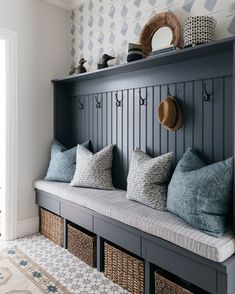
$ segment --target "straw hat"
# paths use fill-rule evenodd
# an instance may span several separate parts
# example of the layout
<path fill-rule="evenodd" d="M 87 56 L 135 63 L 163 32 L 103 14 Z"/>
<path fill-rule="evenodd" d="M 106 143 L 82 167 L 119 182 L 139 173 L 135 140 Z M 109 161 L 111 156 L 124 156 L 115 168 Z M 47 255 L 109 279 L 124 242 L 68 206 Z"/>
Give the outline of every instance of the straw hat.
<path fill-rule="evenodd" d="M 159 121 L 164 127 L 170 131 L 175 131 L 181 127 L 183 122 L 183 115 L 179 105 L 177 101 L 174 97 L 170 96 L 168 96 L 159 104 L 158 109 L 158 117 Z"/>

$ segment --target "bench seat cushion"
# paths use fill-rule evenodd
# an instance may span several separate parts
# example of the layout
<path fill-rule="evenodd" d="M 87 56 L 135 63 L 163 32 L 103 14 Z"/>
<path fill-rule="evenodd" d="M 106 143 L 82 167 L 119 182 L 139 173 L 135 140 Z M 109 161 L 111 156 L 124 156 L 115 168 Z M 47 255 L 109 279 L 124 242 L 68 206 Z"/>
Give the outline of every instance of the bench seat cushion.
<path fill-rule="evenodd" d="M 73 187 L 66 183 L 41 181 L 36 181 L 35 184 L 36 189 L 49 193 L 87 208 L 126 224 L 163 239 L 173 243 L 198 255 L 217 262 L 222 262 L 235 253 L 235 237 L 231 234 L 227 233 L 223 237 L 217 238 L 208 235 L 195 229 L 183 220 L 176 216 L 168 212 L 159 211 L 130 200 L 126 199 L 126 191 L 120 190 L 108 191 Z"/>

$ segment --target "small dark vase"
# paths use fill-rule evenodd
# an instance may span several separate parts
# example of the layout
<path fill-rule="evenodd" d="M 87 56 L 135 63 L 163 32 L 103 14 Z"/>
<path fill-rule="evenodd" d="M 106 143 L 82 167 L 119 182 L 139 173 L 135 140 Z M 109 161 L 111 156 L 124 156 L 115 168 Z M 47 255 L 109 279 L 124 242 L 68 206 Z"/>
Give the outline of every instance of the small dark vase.
<path fill-rule="evenodd" d="M 141 46 L 142 45 L 131 43 L 129 43 L 129 47 L 128 51 L 127 62 L 130 62 L 139 60 L 144 58 L 143 52 Z"/>

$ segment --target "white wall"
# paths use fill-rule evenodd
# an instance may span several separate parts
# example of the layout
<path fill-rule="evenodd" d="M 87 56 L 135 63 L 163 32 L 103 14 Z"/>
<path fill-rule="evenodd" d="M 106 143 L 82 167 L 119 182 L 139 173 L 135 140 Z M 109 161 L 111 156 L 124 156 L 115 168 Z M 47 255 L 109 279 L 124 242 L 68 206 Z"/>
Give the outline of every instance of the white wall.
<path fill-rule="evenodd" d="M 69 45 L 68 22 L 68 12 L 45 2 L 41 0 L 0 0 L 0 27 L 17 32 L 18 44 L 18 116 L 19 146 L 18 153 L 19 157 L 18 164 L 18 172 L 19 176 L 18 189 L 18 236 L 22 236 L 37 231 L 38 227 L 37 209 L 33 188 L 33 184 L 34 180 L 43 176 L 48 164 L 50 144 L 53 137 L 53 91 L 50 80 L 56 77 L 67 75 L 69 66 Z"/>

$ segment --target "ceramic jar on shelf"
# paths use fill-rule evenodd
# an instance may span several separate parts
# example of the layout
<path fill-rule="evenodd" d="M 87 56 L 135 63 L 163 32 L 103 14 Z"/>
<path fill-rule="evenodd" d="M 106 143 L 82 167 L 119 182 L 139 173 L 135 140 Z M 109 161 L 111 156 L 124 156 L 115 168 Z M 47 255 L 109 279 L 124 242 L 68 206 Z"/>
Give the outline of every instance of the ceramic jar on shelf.
<path fill-rule="evenodd" d="M 205 16 L 196 16 L 194 17 L 190 17 L 185 20 L 184 27 L 184 46 L 187 47 L 193 46 L 197 45 L 214 41 L 215 37 L 215 30 L 216 22 L 214 18 L 213 17 Z"/>

